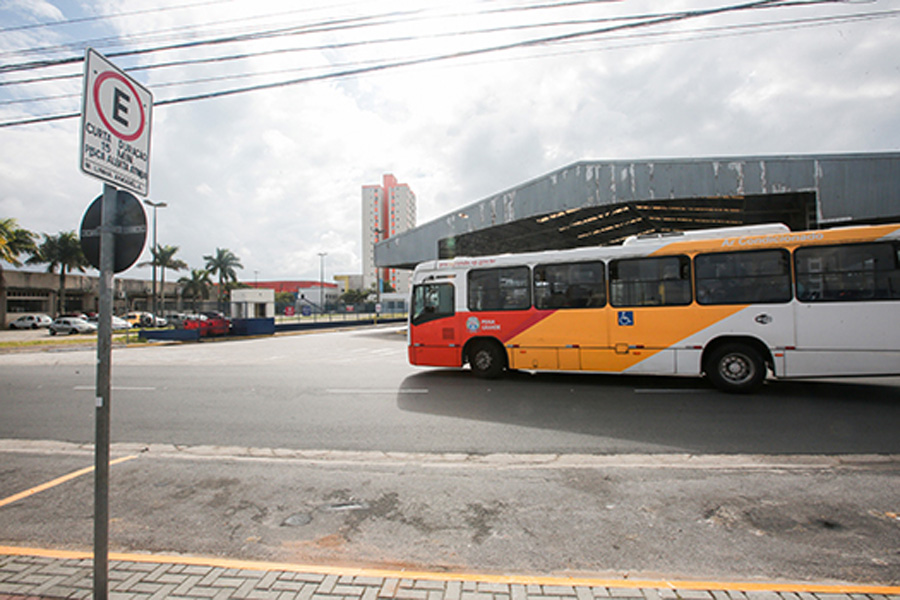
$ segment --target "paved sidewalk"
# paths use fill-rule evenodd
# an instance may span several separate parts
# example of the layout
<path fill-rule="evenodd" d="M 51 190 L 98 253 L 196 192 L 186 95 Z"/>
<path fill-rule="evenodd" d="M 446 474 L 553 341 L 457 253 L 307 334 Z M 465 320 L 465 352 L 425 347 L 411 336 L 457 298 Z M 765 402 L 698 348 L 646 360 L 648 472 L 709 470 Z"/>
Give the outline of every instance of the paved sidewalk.
<path fill-rule="evenodd" d="M 128 555 L 134 560 L 114 560 L 111 554 L 109 565 L 109 599 L 114 600 L 205 599 L 318 600 L 625 600 L 900 600 L 900 586 L 816 584 L 606 580 L 583 577 L 539 577 L 391 571 L 372 569 L 317 567 L 233 561 L 225 559 Z M 24 548 L 22 554 L 0 554 L 0 600 L 46 599 L 65 598 L 79 599 L 92 597 L 93 560 L 87 554 L 46 551 L 29 553 Z"/>

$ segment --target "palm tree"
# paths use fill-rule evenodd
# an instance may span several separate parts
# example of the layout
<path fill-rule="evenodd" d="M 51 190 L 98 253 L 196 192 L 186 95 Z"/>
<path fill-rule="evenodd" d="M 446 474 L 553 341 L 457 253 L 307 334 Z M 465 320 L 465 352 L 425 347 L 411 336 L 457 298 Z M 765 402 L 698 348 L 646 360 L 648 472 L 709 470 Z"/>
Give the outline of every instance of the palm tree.
<path fill-rule="evenodd" d="M 34 241 L 36 234 L 30 231 L 18 227 L 17 221 L 12 218 L 0 219 L 0 328 L 6 328 L 7 294 L 5 282 L 3 275 L 3 261 L 19 268 L 23 264 L 19 259 L 20 254 L 33 253 L 36 249 Z"/>
<path fill-rule="evenodd" d="M 182 285 L 183 295 L 192 298 L 192 303 L 193 311 L 197 312 L 197 302 L 198 298 L 209 299 L 209 290 L 212 285 L 210 278 L 210 272 L 204 269 L 191 269 L 191 277 L 181 277 L 177 282 Z"/>
<path fill-rule="evenodd" d="M 153 260 L 141 263 L 137 266 L 146 266 L 161 267 L 160 279 L 161 281 L 160 289 L 162 290 L 163 310 L 165 306 L 165 269 L 171 269 L 177 271 L 185 269 L 189 266 L 184 261 L 174 258 L 174 254 L 180 249 L 176 246 L 157 244 L 157 248 L 151 250 Z"/>
<path fill-rule="evenodd" d="M 54 273 L 59 267 L 59 277 L 58 314 L 65 314 L 65 282 L 66 274 L 74 269 L 84 272 L 89 263 L 83 253 L 78 235 L 73 231 L 59 233 L 53 237 L 44 233 L 44 239 L 26 262 L 28 264 L 48 264 L 47 273 Z"/>
<path fill-rule="evenodd" d="M 202 258 L 207 261 L 205 268 L 212 274 L 218 274 L 219 286 L 217 292 L 217 302 L 220 310 L 222 310 L 222 298 L 228 282 L 237 282 L 237 276 L 235 272 L 235 268 L 243 268 L 238 257 L 229 250 L 225 249 L 217 248 L 215 255 L 207 255 Z"/>

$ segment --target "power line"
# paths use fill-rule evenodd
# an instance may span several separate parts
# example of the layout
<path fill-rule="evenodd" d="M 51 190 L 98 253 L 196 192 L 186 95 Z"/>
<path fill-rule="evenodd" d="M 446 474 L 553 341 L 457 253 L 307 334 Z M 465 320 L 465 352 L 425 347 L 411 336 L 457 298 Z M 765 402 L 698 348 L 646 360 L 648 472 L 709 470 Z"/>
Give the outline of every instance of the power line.
<path fill-rule="evenodd" d="M 0 34 L 25 30 L 69 25 L 100 21 L 123 17 L 164 12 L 221 3 L 219 0 L 205 0 L 189 4 L 152 8 L 120 13 L 116 13 L 105 15 L 97 15 L 57 21 L 51 21 L 0 28 Z"/>
<path fill-rule="evenodd" d="M 500 52 L 513 49 L 550 44 L 607 33 L 614 31 L 646 27 L 728 12 L 735 12 L 768 5 L 777 4 L 782 0 L 757 0 L 757 1 L 717 8 L 691 11 L 669 16 L 602 28 L 593 30 L 564 34 L 471 50 L 467 50 L 418 59 L 414 59 L 317 76 L 233 89 L 200 94 L 162 101 L 153 104 L 162 106 L 205 99 L 216 98 L 328 79 L 341 78 L 401 67 L 405 67 L 447 60 Z"/>
<path fill-rule="evenodd" d="M 755 33 L 761 30 L 789 30 L 896 17 L 900 16 L 900 9 L 857 14 L 782 20 L 774 22 L 762 22 L 694 29 L 682 32 L 647 32 L 616 37 L 605 40 L 610 43 L 642 38 L 655 38 L 655 41 L 604 48 L 609 49 L 618 49 L 643 45 L 710 39 Z M 293 52 L 366 43 L 376 43 L 385 39 L 372 42 L 361 42 L 312 47 L 294 48 L 209 58 L 139 66 L 126 70 L 133 71 L 174 66 L 185 66 L 209 62 L 243 59 L 276 53 Z M 155 84 L 157 88 L 235 80 L 314 70 L 326 68 L 322 66 L 284 69 L 206 77 L 199 77 Z M 0 106 L 31 103 L 80 97 L 81 93 L 70 93 L 0 101 Z M 369 60 L 328 66 L 333 67 L 349 68 L 378 61 Z M 555 56 L 596 51 L 596 47 L 582 50 L 566 50 L 551 54 Z M 81 73 L 49 77 L 42 80 L 83 77 Z M 484 29 L 465 33 L 489 33 L 495 29 Z M 659 38 L 680 36 L 684 39 L 662 40 Z M 388 41 L 398 41 L 409 38 L 392 38 Z M 455 32 L 442 35 L 457 35 Z M 575 43 L 584 43 L 576 39 Z"/>
<path fill-rule="evenodd" d="M 363 26 L 364 22 L 383 17 L 379 16 L 357 17 L 338 19 L 305 25 L 286 27 L 265 31 L 234 35 L 221 38 L 189 41 L 151 48 L 144 48 L 108 53 L 107 58 L 118 58 L 172 50 L 184 49 L 266 39 L 287 35 L 329 32 L 338 29 Z M 79 63 L 83 62 L 85 56 L 79 55 L 60 59 L 51 59 L 4 65 L 0 66 L 0 73 L 12 72 Z"/>
<path fill-rule="evenodd" d="M 171 67 L 224 62 L 268 55 L 310 51 L 340 49 L 363 45 L 372 45 L 417 40 L 418 35 L 332 43 L 320 45 L 251 52 L 213 57 L 151 64 L 124 68 L 127 72 Z M 655 14 L 633 15 L 605 18 L 543 22 L 466 31 L 455 31 L 430 35 L 429 39 L 444 37 L 472 35 L 538 28 L 545 28 L 572 25 L 597 24 L 604 22 L 633 21 L 650 18 L 660 18 L 679 15 L 683 13 L 659 13 Z M 73 79 L 82 77 L 82 72 L 4 81 L 0 81 L 0 87 Z M 311 32 L 287 28 L 281 30 L 264 32 L 255 35 L 270 37 Z M 807 0 L 798 2 L 783 2 L 772 4 L 780 7 L 816 4 L 821 2 L 811 2 Z M 551 5 L 556 6 L 596 2 L 609 0 L 582 0 Z M 163 47 L 133 51 L 129 53 L 151 53 L 172 48 Z M 73 63 L 82 61 L 84 57 L 80 55 L 67 60 Z M 55 65 L 40 63 L 29 67 L 35 69 Z M 190 42 L 191 45 L 206 45 L 211 40 Z M 110 57 L 120 57 L 128 53 L 106 53 Z M 216 39 L 215 43 L 226 43 L 236 40 Z"/>
<path fill-rule="evenodd" d="M 204 58 L 198 58 L 130 67 L 123 69 L 129 72 L 162 68 L 224 62 L 277 54 L 312 51 L 343 49 L 356 46 L 395 43 L 420 39 L 420 36 L 398 36 L 386 38 L 370 39 L 360 41 L 351 41 L 290 48 L 284 48 Z M 540 28 L 595 24 L 607 22 L 633 21 L 650 17 L 670 16 L 678 13 L 661 13 L 653 15 L 641 15 L 534 23 L 528 24 L 487 28 L 467 31 L 455 31 L 428 35 L 429 39 L 504 32 Z M 81 72 L 47 76 L 35 78 L 6 81 L 0 81 L 0 87 L 78 78 L 83 77 Z M 79 62 L 83 60 L 83 56 L 72 58 L 72 62 Z M 148 49 L 146 53 L 156 52 L 161 49 Z M 112 58 L 121 56 L 117 54 L 106 54 Z M 36 69 L 41 67 L 37 66 L 31 68 Z M 290 32 L 291 36 L 297 32 Z"/>
<path fill-rule="evenodd" d="M 195 40 L 150 48 L 142 48 L 105 54 L 110 58 L 141 55 L 165 51 L 260 40 L 302 34 L 330 32 L 347 28 L 368 27 L 387 24 L 398 17 L 408 18 L 422 13 L 421 8 L 416 10 L 398 11 L 367 16 L 328 20 L 307 24 L 199 40 Z M 0 66 L 0 73 L 6 73 L 79 63 L 83 61 L 83 54 L 59 59 L 48 59 Z M 587 4 L 610 3 L 618 0 L 568 0 L 563 2 L 500 8 L 482 11 L 486 14 L 501 12 L 522 11 L 577 6 Z M 845 0 L 770 0 L 750 3 L 749 8 L 779 7 L 837 3 Z M 594 24 L 607 20 L 642 20 L 652 18 L 679 17 L 687 12 L 681 12 L 638 15 L 591 20 Z M 743 10 L 739 7 L 729 8 L 725 11 Z M 710 9 L 712 15 L 717 13 L 719 9 Z M 84 42 L 82 49 L 90 44 Z"/>
<path fill-rule="evenodd" d="M 741 4 L 653 17 L 585 31 L 567 33 L 504 44 L 423 57 L 394 59 L 373 65 L 353 66 L 361 63 L 354 63 L 345 68 L 328 73 L 254 85 L 195 94 L 156 101 L 155 105 L 160 106 L 228 96 L 318 81 L 358 76 L 393 69 L 456 59 L 500 53 L 512 49 L 551 45 L 581 40 L 620 31 L 626 31 L 712 15 L 764 7 L 784 6 L 784 2 L 777 0 L 761 0 Z M 80 113 L 66 113 L 34 117 L 0 123 L 0 127 L 6 127 L 54 121 L 76 117 Z M 832 3 L 838 0 L 830 0 L 822 3 Z"/>

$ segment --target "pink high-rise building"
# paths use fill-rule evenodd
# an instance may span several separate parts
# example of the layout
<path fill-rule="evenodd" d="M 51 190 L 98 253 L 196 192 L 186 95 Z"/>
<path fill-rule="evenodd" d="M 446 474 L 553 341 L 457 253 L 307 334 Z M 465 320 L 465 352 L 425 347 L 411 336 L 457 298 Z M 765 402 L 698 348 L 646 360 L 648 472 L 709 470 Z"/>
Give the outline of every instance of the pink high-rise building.
<path fill-rule="evenodd" d="M 376 243 L 416 226 L 416 197 L 407 184 L 399 183 L 392 174 L 384 174 L 382 185 L 363 185 L 362 190 L 362 246 L 364 286 L 368 288 L 376 285 L 378 280 L 389 283 L 398 292 L 408 292 L 409 273 L 392 269 L 376 269 L 374 262 L 374 247 Z"/>

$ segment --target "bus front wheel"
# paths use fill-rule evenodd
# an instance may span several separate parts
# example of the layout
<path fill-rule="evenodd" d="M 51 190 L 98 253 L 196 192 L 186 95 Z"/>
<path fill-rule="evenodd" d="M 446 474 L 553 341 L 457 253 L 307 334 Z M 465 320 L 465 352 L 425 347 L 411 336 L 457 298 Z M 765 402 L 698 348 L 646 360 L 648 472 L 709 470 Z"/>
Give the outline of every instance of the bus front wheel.
<path fill-rule="evenodd" d="M 499 377 L 502 373 L 506 366 L 506 358 L 502 348 L 496 343 L 488 341 L 480 341 L 474 342 L 468 353 L 469 361 L 471 368 L 475 375 L 481 378 L 490 379 Z"/>
<path fill-rule="evenodd" d="M 766 376 L 766 364 L 759 352 L 750 345 L 738 342 L 725 344 L 715 349 L 708 358 L 705 371 L 708 378 L 715 387 L 725 392 L 738 393 L 747 393 L 757 390 L 763 383 Z"/>

